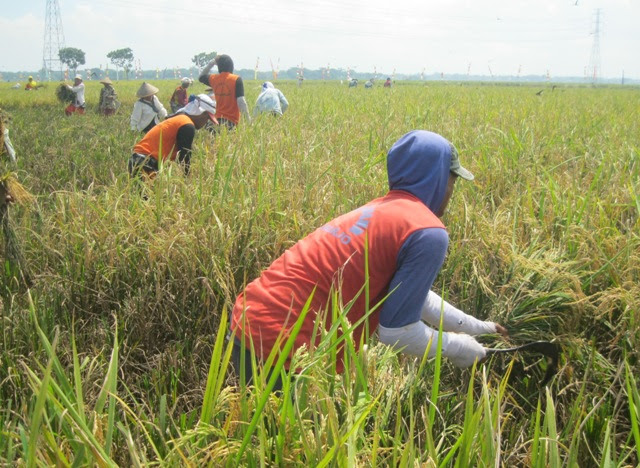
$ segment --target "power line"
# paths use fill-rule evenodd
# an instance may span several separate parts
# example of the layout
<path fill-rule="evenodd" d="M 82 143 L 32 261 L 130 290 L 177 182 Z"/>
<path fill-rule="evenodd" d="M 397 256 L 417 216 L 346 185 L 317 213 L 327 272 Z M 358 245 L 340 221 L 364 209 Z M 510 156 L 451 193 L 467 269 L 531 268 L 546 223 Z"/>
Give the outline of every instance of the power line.
<path fill-rule="evenodd" d="M 492 33 L 515 32 L 532 35 L 523 41 L 533 41 L 552 38 L 552 34 L 561 40 L 566 40 L 568 35 L 585 32 L 582 23 L 569 24 L 565 21 L 554 23 L 550 19 L 532 18 L 515 19 L 506 17 L 497 22 L 496 18 L 488 16 L 481 18 L 461 15 L 447 16 L 446 21 L 442 18 L 426 16 L 417 11 L 390 12 L 386 10 L 365 8 L 358 11 L 358 14 L 348 14 L 347 10 L 353 6 L 334 4 L 336 8 L 332 9 L 323 4 L 310 1 L 304 3 L 304 10 L 295 6 L 281 8 L 248 2 L 241 2 L 234 4 L 234 9 L 238 14 L 223 14 L 218 7 L 214 10 L 205 8 L 191 9 L 138 1 L 114 0 L 97 0 L 92 3 L 126 8 L 130 10 L 136 8 L 170 16 L 192 17 L 202 19 L 214 19 L 220 22 L 235 23 L 243 25 L 269 26 L 284 31 L 323 32 L 337 35 L 402 39 L 432 33 L 449 31 L 453 28 L 467 31 L 473 26 L 485 24 L 491 28 Z M 421 28 L 419 34 L 407 34 L 407 24 Z M 259 12 L 260 18 L 252 17 L 246 12 Z M 344 15 L 330 14 L 338 8 Z M 310 12 L 308 6 L 317 7 L 318 11 Z M 283 19 L 292 15 L 300 15 L 295 18 Z M 379 16 L 370 16 L 375 11 L 379 12 Z M 495 30 L 498 22 L 499 29 Z"/>

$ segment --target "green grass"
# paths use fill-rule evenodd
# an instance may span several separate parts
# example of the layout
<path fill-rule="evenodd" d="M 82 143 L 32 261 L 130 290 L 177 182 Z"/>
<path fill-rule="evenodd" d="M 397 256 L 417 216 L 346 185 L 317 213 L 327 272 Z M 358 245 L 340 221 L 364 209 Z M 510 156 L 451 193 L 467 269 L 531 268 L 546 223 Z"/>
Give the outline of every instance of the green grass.
<path fill-rule="evenodd" d="M 506 466 L 638 466 L 639 460 L 640 232 L 640 91 L 636 88 L 559 87 L 536 97 L 538 87 L 477 86 L 441 83 L 403 83 L 391 89 L 349 89 L 334 82 L 277 83 L 292 104 L 284 119 L 260 119 L 214 141 L 203 130 L 197 134 L 191 174 L 187 179 L 176 165 L 167 164 L 143 200 L 127 174 L 126 163 L 138 136 L 127 128 L 139 81 L 114 84 L 123 105 L 118 115 L 106 118 L 95 113 L 100 84 L 87 82 L 88 115 L 66 118 L 54 95 L 55 85 L 30 93 L 0 85 L 0 103 L 14 117 L 8 128 L 18 155 L 17 168 L 3 162 L 36 197 L 34 204 L 9 208 L 12 223 L 34 283 L 28 291 L 8 268 L 3 269 L 0 348 L 0 463 L 32 465 L 393 466 L 476 466 L 500 463 Z M 363 353 L 347 340 L 347 371 L 337 376 L 332 363 L 338 329 L 326 333 L 319 348 L 295 355 L 301 374 L 284 388 L 281 398 L 266 392 L 267 374 L 258 377 L 258 386 L 241 389 L 227 379 L 226 314 L 243 286 L 299 238 L 336 216 L 386 192 L 385 152 L 398 137 L 416 127 L 439 132 L 457 145 L 463 164 L 476 174 L 475 183 L 458 183 L 445 221 L 451 237 L 449 255 L 434 288 L 464 310 L 508 325 L 513 345 L 533 339 L 556 339 L 564 349 L 560 372 L 546 390 L 538 387 L 546 365 L 534 356 L 496 357 L 472 370 L 459 371 L 444 359 L 418 361 L 398 355 L 374 343 Z M 154 81 L 166 106 L 176 82 Z M 337 295 L 332 308 L 336 325 L 348 330 Z M 260 82 L 245 82 L 249 105 L 258 95 Z"/>

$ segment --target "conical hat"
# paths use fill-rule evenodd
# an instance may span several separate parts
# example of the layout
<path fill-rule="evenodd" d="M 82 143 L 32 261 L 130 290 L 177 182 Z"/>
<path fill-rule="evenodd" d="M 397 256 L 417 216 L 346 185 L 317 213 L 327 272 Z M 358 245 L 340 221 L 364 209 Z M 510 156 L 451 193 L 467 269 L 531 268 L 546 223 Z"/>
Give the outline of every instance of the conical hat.
<path fill-rule="evenodd" d="M 100 79 L 100 83 L 105 84 L 113 84 L 113 83 L 108 76 L 101 80 Z"/>
<path fill-rule="evenodd" d="M 149 83 L 143 82 L 143 83 L 137 92 L 136 95 L 138 98 L 142 98 L 154 95 L 158 93 L 159 89 Z"/>

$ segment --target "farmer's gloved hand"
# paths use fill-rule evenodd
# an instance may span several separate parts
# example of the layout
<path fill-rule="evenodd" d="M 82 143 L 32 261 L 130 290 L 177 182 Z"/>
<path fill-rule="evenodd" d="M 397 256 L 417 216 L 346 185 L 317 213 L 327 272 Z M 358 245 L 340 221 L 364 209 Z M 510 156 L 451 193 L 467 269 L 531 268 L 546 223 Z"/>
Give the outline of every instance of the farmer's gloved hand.
<path fill-rule="evenodd" d="M 480 361 L 485 358 L 486 354 L 485 348 L 472 337 L 468 335 L 464 334 L 448 333 L 448 342 L 444 354 L 456 367 L 464 368 L 472 366 L 476 360 Z"/>

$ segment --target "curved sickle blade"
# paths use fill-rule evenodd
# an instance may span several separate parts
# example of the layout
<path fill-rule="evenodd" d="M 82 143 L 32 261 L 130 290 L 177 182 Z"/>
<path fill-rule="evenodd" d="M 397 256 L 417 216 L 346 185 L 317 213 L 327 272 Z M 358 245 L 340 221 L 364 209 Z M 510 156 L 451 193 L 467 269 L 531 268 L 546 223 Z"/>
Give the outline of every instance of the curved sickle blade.
<path fill-rule="evenodd" d="M 548 366 L 544 377 L 541 383 L 541 386 L 546 385 L 557 371 L 560 352 L 560 347 L 558 344 L 546 341 L 537 341 L 515 347 L 502 349 L 490 348 L 486 349 L 487 355 L 502 353 L 509 353 L 523 351 L 528 351 L 544 355 L 548 360 Z"/>

